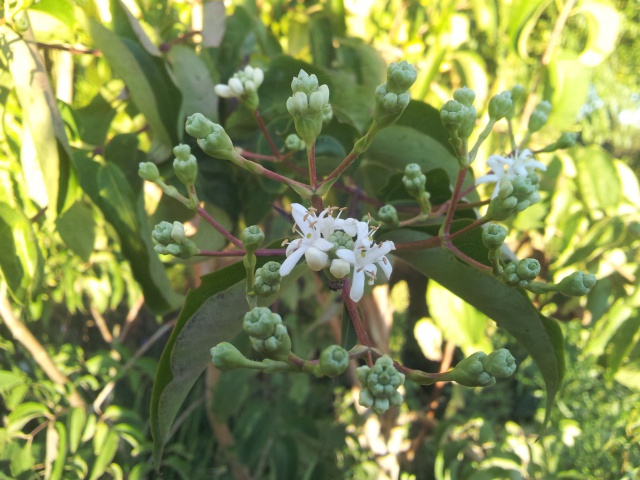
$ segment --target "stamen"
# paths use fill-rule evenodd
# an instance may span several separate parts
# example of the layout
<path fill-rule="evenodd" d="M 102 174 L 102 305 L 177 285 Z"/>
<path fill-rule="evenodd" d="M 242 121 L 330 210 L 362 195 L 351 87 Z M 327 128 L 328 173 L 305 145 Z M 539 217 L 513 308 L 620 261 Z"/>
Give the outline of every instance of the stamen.
<path fill-rule="evenodd" d="M 288 239 L 284 239 L 282 243 L 281 242 L 281 246 L 284 246 L 289 244 L 290 243 Z"/>

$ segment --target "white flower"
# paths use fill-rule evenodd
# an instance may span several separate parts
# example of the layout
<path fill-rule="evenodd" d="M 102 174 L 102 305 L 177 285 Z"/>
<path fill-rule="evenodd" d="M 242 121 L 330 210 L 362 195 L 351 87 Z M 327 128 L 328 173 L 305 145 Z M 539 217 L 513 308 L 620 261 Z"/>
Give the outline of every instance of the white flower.
<path fill-rule="evenodd" d="M 330 268 L 330 272 L 336 279 L 341 279 L 347 276 L 350 272 L 351 264 L 344 260 L 339 258 L 332 260 Z"/>
<path fill-rule="evenodd" d="M 515 157 L 503 157 L 499 155 L 492 155 L 487 159 L 486 164 L 492 171 L 492 173 L 479 177 L 475 183 L 476 185 L 495 182 L 495 187 L 491 199 L 496 198 L 499 192 L 501 180 L 505 177 L 510 178 L 517 176 L 525 176 L 531 173 L 536 169 L 546 171 L 546 166 L 540 162 L 535 160 L 532 153 L 528 148 L 520 152 L 516 151 Z"/>
<path fill-rule="evenodd" d="M 256 67 L 246 66 L 244 69 L 234 74 L 232 78 L 230 78 L 227 85 L 219 84 L 214 87 L 214 90 L 219 97 L 228 98 L 234 97 L 239 98 L 252 93 L 256 92 L 259 87 L 262 83 L 264 79 L 264 73 L 261 69 Z"/>
<path fill-rule="evenodd" d="M 280 270 L 280 275 L 285 276 L 289 274 L 304 254 L 310 268 L 317 271 L 329 265 L 329 257 L 325 252 L 329 251 L 334 245 L 324 238 L 323 235 L 328 235 L 334 232 L 328 228 L 329 222 L 328 217 L 334 220 L 330 215 L 332 209 L 324 209 L 318 217 L 313 210 L 307 209 L 302 205 L 295 203 L 292 206 L 292 213 L 295 223 L 294 227 L 301 238 L 292 240 L 289 244 L 286 250 L 286 259 L 282 264 Z"/>
<path fill-rule="evenodd" d="M 372 286 L 376 278 L 377 270 L 379 266 L 388 279 L 392 271 L 391 265 L 385 255 L 396 248 L 392 241 L 385 241 L 379 244 L 375 244 L 372 238 L 373 230 L 369 230 L 368 222 L 358 222 L 357 227 L 357 238 L 353 250 L 339 249 L 335 254 L 341 259 L 355 266 L 350 293 L 351 300 L 357 302 L 362 298 L 364 291 L 365 276 L 369 278 L 368 284 Z"/>

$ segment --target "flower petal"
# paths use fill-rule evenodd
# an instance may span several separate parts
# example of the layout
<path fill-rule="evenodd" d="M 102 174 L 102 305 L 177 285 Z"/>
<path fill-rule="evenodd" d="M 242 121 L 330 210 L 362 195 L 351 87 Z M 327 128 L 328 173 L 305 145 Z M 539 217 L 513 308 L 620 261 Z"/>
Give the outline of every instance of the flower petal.
<path fill-rule="evenodd" d="M 279 272 L 281 276 L 285 276 L 289 274 L 293 269 L 304 254 L 308 247 L 307 245 L 303 244 L 289 255 L 281 265 Z"/>
<path fill-rule="evenodd" d="M 356 257 L 354 252 L 352 250 L 344 249 L 339 249 L 336 251 L 336 255 L 340 258 L 344 260 L 353 265 L 355 265 L 356 261 Z"/>
<path fill-rule="evenodd" d="M 355 302 L 357 302 L 362 298 L 364 291 L 365 274 L 363 270 L 358 271 L 357 269 L 354 271 L 353 278 L 349 297 Z"/>

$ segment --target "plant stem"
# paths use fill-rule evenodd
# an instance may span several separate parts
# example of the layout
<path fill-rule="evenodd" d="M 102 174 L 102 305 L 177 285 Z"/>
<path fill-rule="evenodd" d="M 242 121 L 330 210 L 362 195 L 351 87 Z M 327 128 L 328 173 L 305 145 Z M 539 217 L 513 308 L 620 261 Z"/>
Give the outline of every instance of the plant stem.
<path fill-rule="evenodd" d="M 442 245 L 442 238 L 438 236 L 434 236 L 426 239 L 412 242 L 403 243 L 395 244 L 395 250 L 398 251 L 412 250 L 434 248 Z"/>
<path fill-rule="evenodd" d="M 315 157 L 315 141 L 312 145 L 307 145 L 307 152 L 309 171 L 310 186 L 311 186 L 313 190 L 317 190 L 317 175 Z"/>
<path fill-rule="evenodd" d="M 237 152 L 235 152 L 236 156 L 232 161 L 239 166 L 253 173 L 289 186 L 298 193 L 305 192 L 311 194 L 311 190 L 310 186 L 294 180 L 267 169 L 261 165 L 245 158 Z"/>
<path fill-rule="evenodd" d="M 487 272 L 491 272 L 493 271 L 492 267 L 487 266 L 473 259 L 464 253 L 456 247 L 449 241 L 445 241 L 444 246 L 456 256 L 465 262 L 479 269 Z"/>
<path fill-rule="evenodd" d="M 330 174 L 321 182 L 320 186 L 342 174 L 357 158 L 361 154 L 353 149 L 331 174 Z"/>
<path fill-rule="evenodd" d="M 347 277 L 344 282 L 341 294 L 343 300 L 348 313 L 354 326 L 360 344 L 369 347 L 373 347 L 372 343 L 363 320 L 358 310 L 357 304 L 349 297 L 350 289 L 350 281 Z"/>
<path fill-rule="evenodd" d="M 233 235 L 229 232 L 220 224 L 214 219 L 210 216 L 202 206 L 198 205 L 197 208 L 197 213 L 203 218 L 211 225 L 221 234 L 237 247 L 242 248 L 243 246 L 242 241 Z"/>
<path fill-rule="evenodd" d="M 277 159 L 281 159 L 281 153 L 277 148 L 267 129 L 261 116 L 257 108 L 254 112 L 254 115 L 262 132 L 266 139 L 274 155 Z"/>
<path fill-rule="evenodd" d="M 451 225 L 457 204 L 458 198 L 460 198 L 460 194 L 462 187 L 463 182 L 466 175 L 469 167 L 464 167 L 459 170 L 453 190 L 451 199 L 449 203 L 445 220 L 441 234 L 442 238 L 447 238 L 449 235 Z"/>
<path fill-rule="evenodd" d="M 475 144 L 469 154 L 469 163 L 473 162 L 477 155 L 480 146 L 484 141 L 492 130 L 493 126 L 494 126 L 496 121 L 490 120 L 483 131 L 480 134 Z"/>
<path fill-rule="evenodd" d="M 474 229 L 488 222 L 490 220 L 485 217 L 476 220 L 470 224 L 450 234 L 446 239 L 448 241 L 452 240 L 457 237 Z"/>
<path fill-rule="evenodd" d="M 243 250 L 212 251 L 207 250 L 200 250 L 198 254 L 202 256 L 221 257 L 244 256 L 246 252 Z M 287 250 L 283 249 L 258 249 L 253 253 L 257 256 L 284 256 Z"/>

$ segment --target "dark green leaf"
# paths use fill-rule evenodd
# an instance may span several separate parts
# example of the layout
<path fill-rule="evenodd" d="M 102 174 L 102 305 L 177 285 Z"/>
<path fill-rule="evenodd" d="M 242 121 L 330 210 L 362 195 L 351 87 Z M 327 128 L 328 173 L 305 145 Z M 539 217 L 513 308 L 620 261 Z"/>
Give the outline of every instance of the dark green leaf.
<path fill-rule="evenodd" d="M 341 344 L 344 349 L 349 350 L 359 343 L 357 334 L 354 326 L 350 316 L 345 306 L 343 306 L 342 318 L 341 325 Z"/>
<path fill-rule="evenodd" d="M 60 216 L 56 219 L 56 226 L 57 230 L 65 244 L 84 261 L 88 261 L 93 250 L 95 239 L 95 226 L 94 213 L 91 207 L 82 202 L 76 202 Z"/>
<path fill-rule="evenodd" d="M 501 327 L 505 329 L 524 346 L 540 368 L 545 382 L 547 394 L 545 426 L 564 374 L 564 351 L 562 334 L 556 322 L 541 315 L 524 292 L 507 286 L 494 277 L 462 263 L 446 250 L 439 248 L 426 249 L 428 250 L 400 252 L 395 254 L 428 277 L 433 279 L 495 321 Z M 382 237 L 394 241 L 396 245 L 428 238 L 425 234 L 407 230 L 399 230 Z"/>
<path fill-rule="evenodd" d="M 335 50 L 333 44 L 333 37 L 331 21 L 326 15 L 316 14 L 311 17 L 309 28 L 309 38 L 313 63 L 324 68 L 330 68 L 335 58 Z"/>
<path fill-rule="evenodd" d="M 279 480 L 294 480 L 300 478 L 297 474 L 298 456 L 298 451 L 296 443 L 291 437 L 284 437 L 276 440 L 273 445 L 270 456 L 274 471 L 275 478 Z"/>
<path fill-rule="evenodd" d="M 95 146 L 100 146 L 104 144 L 111 123 L 117 112 L 101 93 L 97 93 L 88 105 L 73 112 L 77 127 L 79 136 L 82 141 Z"/>

